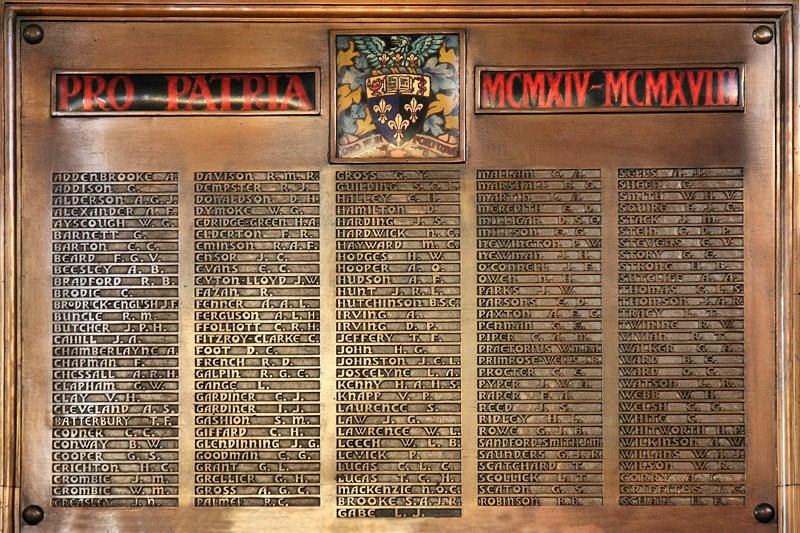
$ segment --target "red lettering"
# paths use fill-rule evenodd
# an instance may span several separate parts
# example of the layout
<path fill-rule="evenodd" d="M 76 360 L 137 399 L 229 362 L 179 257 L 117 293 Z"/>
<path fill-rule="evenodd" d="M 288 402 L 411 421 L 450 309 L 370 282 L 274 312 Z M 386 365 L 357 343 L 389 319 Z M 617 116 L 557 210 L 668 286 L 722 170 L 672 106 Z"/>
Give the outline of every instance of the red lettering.
<path fill-rule="evenodd" d="M 738 69 L 725 69 L 722 71 L 726 76 L 727 80 L 726 85 L 726 103 L 729 105 L 739 105 L 739 90 Z"/>
<path fill-rule="evenodd" d="M 581 108 L 586 107 L 586 99 L 591 73 L 590 71 L 586 71 L 580 72 L 576 71 L 572 72 L 572 76 L 576 91 L 576 107 Z"/>
<path fill-rule="evenodd" d="M 523 87 L 524 103 L 527 108 L 534 108 L 543 104 L 545 97 L 545 80 L 543 72 L 536 72 L 534 77 L 531 72 L 526 72 L 523 78 Z"/>
<path fill-rule="evenodd" d="M 667 105 L 667 94 L 668 86 L 667 71 L 659 71 L 657 77 L 656 76 L 653 71 L 647 71 L 645 79 L 645 105 L 649 106 L 658 105 Z"/>
<path fill-rule="evenodd" d="M 560 71 L 554 72 L 547 72 L 546 76 L 549 84 L 549 88 L 548 95 L 545 107 L 551 107 L 555 104 L 556 107 L 564 107 L 564 100 L 560 90 L 560 86 L 564 77 L 564 72 Z"/>
<path fill-rule="evenodd" d="M 242 111 L 249 111 L 253 109 L 253 107 L 260 110 L 264 108 L 264 103 L 260 96 L 264 92 L 265 82 L 262 77 L 254 76 L 243 76 L 243 94 Z"/>
<path fill-rule="evenodd" d="M 510 109 L 519 110 L 565 108 L 584 109 L 588 107 L 624 108 L 632 107 L 643 108 L 705 107 L 726 105 L 735 106 L 740 102 L 740 87 L 739 70 L 735 68 L 694 68 L 690 69 L 663 69 L 563 70 L 482 72 L 480 103 L 481 109 Z M 604 97 L 599 101 L 589 97 L 589 93 L 596 90 L 604 91 Z M 604 78 L 604 82 L 597 83 L 599 77 Z"/>
<path fill-rule="evenodd" d="M 207 81 L 204 76 L 197 75 L 192 76 L 193 80 L 192 86 L 186 106 L 186 110 L 193 110 L 194 103 L 198 99 L 205 110 L 213 111 L 217 110 L 210 88 Z"/>
<path fill-rule="evenodd" d="M 714 71 L 706 70 L 705 72 L 706 74 L 705 101 L 707 105 L 718 105 L 722 103 L 722 101 L 714 102 Z"/>
<path fill-rule="evenodd" d="M 191 81 L 189 76 L 183 75 L 179 76 L 167 75 L 167 111 L 173 111 L 180 110 L 179 102 L 179 98 L 186 95 L 189 91 L 191 87 Z"/>
<path fill-rule="evenodd" d="M 517 71 L 510 73 L 506 81 L 506 92 L 508 104 L 512 107 L 516 109 L 520 109 L 524 103 L 524 98 L 522 94 L 518 100 L 513 99 L 515 94 L 513 84 L 514 86 L 514 80 L 522 78 L 521 72 Z"/>
<path fill-rule="evenodd" d="M 629 107 L 627 90 L 628 86 L 628 71 L 621 71 L 618 78 L 615 77 L 614 71 L 605 71 L 606 87 L 606 94 L 605 107 L 612 107 L 618 106 L 623 107 Z"/>
<path fill-rule="evenodd" d="M 642 77 L 643 71 L 632 71 L 629 80 L 629 95 L 632 101 L 636 106 L 640 107 L 644 107 L 646 103 L 644 99 L 639 99 L 639 95 L 637 87 L 638 78 Z"/>
<path fill-rule="evenodd" d="M 700 95 L 705 74 L 705 71 L 701 70 L 696 72 L 692 71 L 687 71 L 687 78 L 690 90 L 691 102 L 692 106 L 699 106 Z"/>
<path fill-rule="evenodd" d="M 288 105 L 288 90 L 286 95 L 283 97 L 279 95 L 278 86 L 278 75 L 264 75 L 267 82 L 267 101 L 269 110 L 275 110 L 279 109 L 279 102 L 282 109 L 286 109 Z"/>
<path fill-rule="evenodd" d="M 85 111 L 93 111 L 98 110 L 107 111 L 108 107 L 107 102 L 100 96 L 106 88 L 106 83 L 104 78 L 98 75 L 83 75 L 83 82 L 84 89 L 83 94 L 83 104 L 82 109 Z M 96 87 L 93 86 L 96 81 Z"/>
<path fill-rule="evenodd" d="M 222 111 L 229 111 L 232 109 L 231 104 L 231 84 L 233 80 L 240 80 L 241 78 L 237 76 L 225 75 L 221 76 L 213 76 L 210 78 L 211 82 L 220 81 L 219 108 Z"/>
<path fill-rule="evenodd" d="M 72 75 L 61 75 L 58 79 L 58 86 L 59 96 L 58 111 L 66 111 L 70 110 L 69 99 L 78 95 L 82 88 L 82 81 L 80 76 Z"/>
<path fill-rule="evenodd" d="M 673 107 L 677 105 L 686 106 L 688 105 L 683 89 L 683 84 L 685 76 L 685 72 L 680 70 L 669 70 L 672 86 L 672 90 L 669 101 L 669 106 Z M 679 105 L 676 100 L 681 100 Z"/>
<path fill-rule="evenodd" d="M 108 102 L 115 111 L 126 111 L 133 105 L 134 99 L 134 86 L 132 80 L 127 76 L 116 76 L 109 81 L 107 91 Z M 125 94 L 122 104 L 119 103 L 117 95 L 117 87 L 120 82 L 124 85 Z"/>
<path fill-rule="evenodd" d="M 716 73 L 717 83 L 717 105 L 724 105 L 726 102 L 726 98 L 725 81 L 723 71 L 717 69 Z"/>
<path fill-rule="evenodd" d="M 481 72 L 482 81 L 481 88 L 481 107 L 485 109 L 503 109 L 506 107 L 505 102 L 505 73 L 501 72 L 492 73 L 490 72 Z"/>
<path fill-rule="evenodd" d="M 572 71 L 565 71 L 563 78 L 564 89 L 562 101 L 564 107 L 574 107 L 572 99 L 572 89 L 573 91 L 572 82 Z"/>
<path fill-rule="evenodd" d="M 301 76 L 296 74 L 289 74 L 289 82 L 284 96 L 282 109 L 289 109 L 289 105 L 290 101 L 298 102 L 294 104 L 293 109 L 304 110 L 309 110 L 314 109 L 303 84 Z"/>

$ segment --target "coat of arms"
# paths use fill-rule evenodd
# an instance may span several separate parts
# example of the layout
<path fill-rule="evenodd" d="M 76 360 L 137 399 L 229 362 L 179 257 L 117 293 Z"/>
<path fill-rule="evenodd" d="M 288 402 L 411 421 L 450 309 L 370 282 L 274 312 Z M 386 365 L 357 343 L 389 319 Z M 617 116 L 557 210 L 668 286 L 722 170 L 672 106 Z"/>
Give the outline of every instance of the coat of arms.
<path fill-rule="evenodd" d="M 351 159 L 462 160 L 461 135 L 462 126 L 460 99 L 460 34 L 373 34 L 369 35 L 335 35 L 336 105 L 335 144 L 335 159 Z"/>

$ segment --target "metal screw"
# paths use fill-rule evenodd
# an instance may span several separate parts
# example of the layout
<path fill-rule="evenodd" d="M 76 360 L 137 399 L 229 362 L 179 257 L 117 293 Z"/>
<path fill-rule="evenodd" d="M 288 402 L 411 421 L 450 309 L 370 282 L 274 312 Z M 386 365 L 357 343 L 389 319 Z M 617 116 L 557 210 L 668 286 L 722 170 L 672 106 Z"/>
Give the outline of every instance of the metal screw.
<path fill-rule="evenodd" d="M 22 513 L 22 517 L 26 524 L 31 525 L 37 525 L 43 520 L 45 515 L 44 510 L 40 506 L 36 505 L 29 505 L 24 509 Z"/>
<path fill-rule="evenodd" d="M 763 25 L 756 28 L 753 32 L 753 38 L 755 42 L 762 45 L 770 43 L 773 39 L 774 35 L 772 28 Z"/>
<path fill-rule="evenodd" d="M 767 503 L 759 503 L 754 509 L 754 516 L 757 521 L 761 523 L 768 523 L 772 521 L 775 517 L 775 508 L 771 505 Z"/>
<path fill-rule="evenodd" d="M 42 28 L 37 24 L 31 24 L 26 26 L 23 30 L 22 35 L 25 41 L 30 44 L 34 45 L 39 43 L 43 40 L 44 36 L 44 32 Z"/>

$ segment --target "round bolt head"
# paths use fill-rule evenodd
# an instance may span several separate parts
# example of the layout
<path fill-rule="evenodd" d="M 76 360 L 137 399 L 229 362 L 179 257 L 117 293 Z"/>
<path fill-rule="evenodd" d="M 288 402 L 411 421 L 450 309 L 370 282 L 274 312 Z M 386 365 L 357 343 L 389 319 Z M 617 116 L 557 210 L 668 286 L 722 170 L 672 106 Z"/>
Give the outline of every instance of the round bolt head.
<path fill-rule="evenodd" d="M 28 24 L 23 30 L 22 35 L 25 41 L 30 44 L 38 44 L 43 40 L 44 36 L 44 32 L 42 28 L 37 24 Z"/>
<path fill-rule="evenodd" d="M 762 45 L 770 43 L 773 39 L 774 35 L 772 28 L 763 25 L 756 28 L 753 32 L 753 38 L 755 42 Z"/>
<path fill-rule="evenodd" d="M 760 503 L 755 507 L 753 512 L 756 520 L 761 523 L 768 523 L 772 521 L 775 517 L 775 510 L 773 506 L 767 503 Z"/>
<path fill-rule="evenodd" d="M 36 505 L 29 505 L 24 509 L 22 513 L 22 517 L 26 524 L 31 525 L 37 525 L 43 520 L 45 515 L 44 510 L 40 506 Z"/>

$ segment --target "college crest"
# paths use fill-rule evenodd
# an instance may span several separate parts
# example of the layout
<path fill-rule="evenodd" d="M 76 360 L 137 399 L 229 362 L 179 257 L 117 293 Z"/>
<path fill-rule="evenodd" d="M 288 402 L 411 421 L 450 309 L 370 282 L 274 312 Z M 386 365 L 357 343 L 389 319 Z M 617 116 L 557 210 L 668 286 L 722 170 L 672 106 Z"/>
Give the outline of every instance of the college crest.
<path fill-rule="evenodd" d="M 336 81 L 334 98 L 336 106 L 335 119 L 334 159 L 343 160 L 463 160 L 462 137 L 463 123 L 461 101 L 461 36 L 457 33 L 436 34 L 390 34 L 334 35 Z"/>

